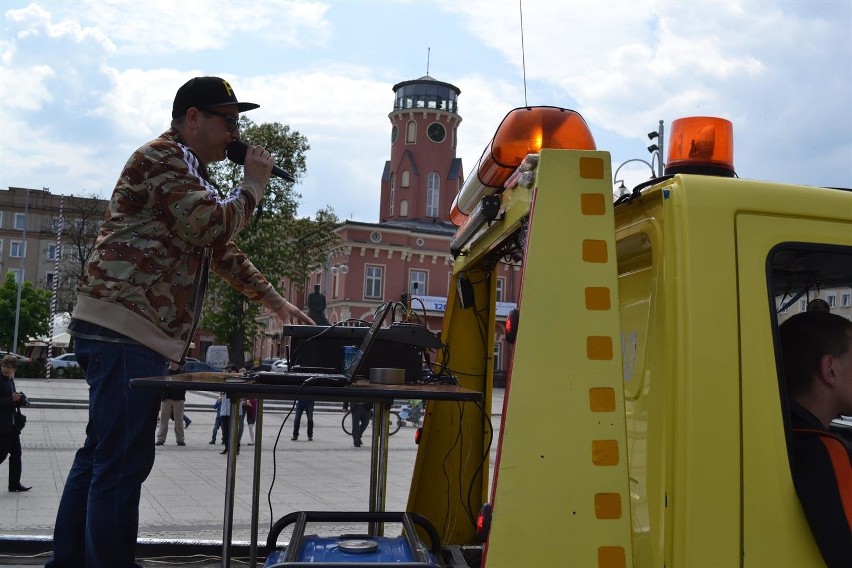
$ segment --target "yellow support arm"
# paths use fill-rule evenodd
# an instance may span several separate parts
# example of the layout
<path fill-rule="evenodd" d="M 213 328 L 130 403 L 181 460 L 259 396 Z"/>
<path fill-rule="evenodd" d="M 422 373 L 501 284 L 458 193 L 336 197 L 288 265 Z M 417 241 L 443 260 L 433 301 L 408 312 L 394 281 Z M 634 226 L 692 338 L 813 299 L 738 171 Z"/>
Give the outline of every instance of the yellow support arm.
<path fill-rule="evenodd" d="M 543 150 L 540 157 L 527 232 L 518 332 L 506 393 L 506 403 L 493 488 L 493 519 L 484 562 L 488 568 L 526 566 L 569 566 L 620 568 L 632 565 L 631 531 L 616 262 L 610 162 L 608 152 Z"/>

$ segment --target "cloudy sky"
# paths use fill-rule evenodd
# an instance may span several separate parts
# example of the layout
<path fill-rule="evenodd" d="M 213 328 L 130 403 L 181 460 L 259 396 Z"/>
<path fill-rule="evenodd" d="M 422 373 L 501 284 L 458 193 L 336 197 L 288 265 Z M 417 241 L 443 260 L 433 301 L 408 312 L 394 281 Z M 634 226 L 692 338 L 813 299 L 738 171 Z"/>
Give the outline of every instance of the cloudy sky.
<path fill-rule="evenodd" d="M 0 187 L 50 188 L 51 193 L 108 195 L 129 153 L 167 128 L 175 89 L 194 75 L 217 75 L 229 79 L 239 98 L 262 105 L 249 116 L 256 122 L 282 122 L 308 137 L 308 171 L 298 184 L 304 217 L 329 204 L 341 218 L 377 222 L 381 172 L 390 152 L 390 124 L 387 116 L 393 106 L 393 84 L 427 74 L 433 77 L 461 88 L 458 154 L 468 174 L 505 113 L 524 104 L 561 106 L 579 111 L 589 123 L 599 149 L 611 151 L 614 167 L 631 158 L 648 159 L 646 133 L 681 116 L 707 115 L 724 117 L 734 122 L 736 171 L 741 177 L 830 186 L 852 187 L 852 0 L 691 0 L 523 0 L 524 53 L 522 49 L 519 0 L 302 1 L 128 0 L 3 0 L 0 45 Z M 629 182 L 645 180 L 649 167 L 632 163 L 623 169 Z"/>

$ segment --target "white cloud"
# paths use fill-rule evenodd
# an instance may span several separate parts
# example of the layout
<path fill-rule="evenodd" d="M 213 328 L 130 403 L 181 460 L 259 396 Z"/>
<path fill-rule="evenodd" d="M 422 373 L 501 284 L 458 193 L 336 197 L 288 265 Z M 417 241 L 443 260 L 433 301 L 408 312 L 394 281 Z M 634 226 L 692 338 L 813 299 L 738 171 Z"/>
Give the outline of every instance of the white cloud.
<path fill-rule="evenodd" d="M 10 132 L 21 132 L 27 134 L 15 137 L 13 142 L 0 145 L 0 161 L 3 165 L 4 175 L 11 180 L 22 180 L 19 184 L 10 183 L 9 185 L 34 188 L 50 186 L 54 193 L 81 193 L 85 190 L 96 191 L 114 185 L 116 168 L 112 166 L 109 172 L 104 171 L 103 164 L 102 149 L 96 141 L 88 145 L 82 145 L 65 140 L 49 127 L 33 131 L 31 125 L 12 119 L 6 125 Z M 56 180 L 68 180 L 67 184 Z"/>
<path fill-rule="evenodd" d="M 250 5 L 220 0 L 35 2 L 7 0 L 0 42 L 0 120 L 22 140 L 0 143 L 0 183 L 31 186 L 108 191 L 131 150 L 167 128 L 175 89 L 193 75 L 216 74 L 231 80 L 240 99 L 262 104 L 250 117 L 257 122 L 278 121 L 306 135 L 311 145 L 301 211 L 310 213 L 330 202 L 342 217 L 376 221 L 381 169 L 390 152 L 388 113 L 393 109 L 392 84 L 421 76 L 420 53 L 432 46 L 432 75 L 461 88 L 458 154 L 468 175 L 506 112 L 527 102 L 573 108 L 586 117 L 600 148 L 612 151 L 614 168 L 628 158 L 647 157 L 645 133 L 680 116 L 710 114 L 734 121 L 737 170 L 744 176 L 816 184 L 852 186 L 852 45 L 848 31 L 852 4 L 819 0 L 802 5 L 781 0 L 677 2 L 673 0 L 616 2 L 525 0 L 524 5 L 527 95 L 524 90 L 517 0 L 451 0 L 345 3 L 271 0 Z"/>
<path fill-rule="evenodd" d="M 188 78 L 187 73 L 171 69 L 154 69 L 148 70 L 132 69 L 121 71 L 114 69 L 105 69 L 104 72 L 110 82 L 110 88 L 99 98 L 101 105 L 92 114 L 111 122 L 121 135 L 131 138 L 136 137 L 140 143 L 159 134 L 167 129 L 171 118 L 171 110 L 175 92 Z M 195 75 L 203 74 L 198 71 Z"/>
<path fill-rule="evenodd" d="M 531 88 L 531 104 L 539 104 L 536 90 L 555 85 L 577 103 L 575 107 L 598 131 L 603 128 L 626 138 L 642 139 L 661 117 L 668 123 L 680 116 L 713 114 L 734 120 L 737 145 L 752 162 L 739 164 L 744 168 L 769 161 L 772 165 L 754 167 L 763 176 L 773 175 L 775 169 L 789 175 L 803 148 L 800 143 L 787 143 L 799 133 L 821 137 L 821 144 L 848 146 L 852 116 L 852 52 L 848 31 L 851 9 L 848 3 L 823 1 L 810 3 L 807 11 L 787 2 L 692 2 L 685 4 L 671 0 L 656 2 L 524 2 L 524 18 L 527 78 Z M 507 61 L 521 70 L 520 42 L 506 39 L 520 37 L 518 6 L 513 0 L 444 2 L 444 8 L 459 15 L 479 39 L 502 53 Z M 849 186 L 851 182 L 849 157 L 840 161 L 847 170 L 828 176 Z M 766 127 L 752 128 L 765 118 L 782 122 L 770 128 L 785 132 L 768 139 Z M 798 171 L 794 179 L 826 179 L 826 171 Z M 761 157 L 757 148 L 774 150 L 774 154 Z"/>
<path fill-rule="evenodd" d="M 266 0 L 249 4 L 222 0 L 149 0 L 145 2 L 128 2 L 124 0 L 86 0 L 88 17 L 109 36 L 115 38 L 119 53 L 152 56 L 196 53 L 211 50 L 229 50 L 234 42 L 242 42 L 245 34 L 258 43 L 273 41 L 281 45 L 300 47 L 320 44 L 328 39 L 332 29 L 325 17 L 328 7 L 323 3 L 279 0 Z M 238 48 L 248 50 L 246 57 L 262 58 L 266 55 L 262 49 L 251 53 L 251 45 Z"/>
<path fill-rule="evenodd" d="M 10 111 L 17 110 L 36 111 L 46 102 L 51 101 L 53 97 L 45 85 L 46 81 L 53 78 L 55 74 L 54 70 L 47 66 L 41 65 L 30 68 L 21 69 L 4 66 L 0 68 L 0 99 L 3 103 L 0 107 L 0 116 L 6 115 Z"/>
<path fill-rule="evenodd" d="M 20 28 L 17 34 L 18 39 L 25 39 L 44 34 L 51 39 L 69 38 L 73 41 L 79 43 L 90 41 L 100 44 L 104 50 L 111 53 L 115 51 L 115 44 L 103 33 L 96 27 L 83 26 L 76 19 L 63 19 L 54 24 L 52 14 L 37 4 L 33 3 L 23 9 L 7 11 L 5 15 L 7 20 L 14 23 Z M 78 7 L 73 4 L 68 4 L 72 10 Z"/>

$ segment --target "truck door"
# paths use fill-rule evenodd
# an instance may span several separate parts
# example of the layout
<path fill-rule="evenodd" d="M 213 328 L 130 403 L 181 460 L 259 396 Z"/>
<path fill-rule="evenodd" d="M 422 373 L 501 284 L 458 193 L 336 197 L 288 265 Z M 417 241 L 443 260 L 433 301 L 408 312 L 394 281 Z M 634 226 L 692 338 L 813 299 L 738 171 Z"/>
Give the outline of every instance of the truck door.
<path fill-rule="evenodd" d="M 837 286 L 848 291 L 852 282 L 828 281 L 826 272 L 836 272 L 845 264 L 845 273 L 852 273 L 852 230 L 849 220 L 833 220 L 741 212 L 737 217 L 736 230 L 741 358 L 742 486 L 743 566 L 819 566 L 823 564 L 794 489 L 788 458 L 785 428 L 786 400 L 779 385 L 776 346 L 776 324 L 805 307 L 796 296 L 808 285 L 811 299 L 818 287 Z M 812 251 L 808 257 L 784 254 L 792 250 Z M 777 314 L 779 305 L 792 304 Z M 852 307 L 848 307 L 846 317 L 852 316 Z M 802 278 L 792 278 L 790 270 Z M 793 257 L 799 260 L 786 266 Z"/>

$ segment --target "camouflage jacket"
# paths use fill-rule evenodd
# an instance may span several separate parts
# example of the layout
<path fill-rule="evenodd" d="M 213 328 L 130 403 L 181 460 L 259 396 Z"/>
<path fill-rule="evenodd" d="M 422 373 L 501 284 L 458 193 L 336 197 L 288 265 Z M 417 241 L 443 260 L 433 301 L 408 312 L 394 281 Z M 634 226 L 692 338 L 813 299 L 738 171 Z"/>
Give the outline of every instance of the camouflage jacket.
<path fill-rule="evenodd" d="M 178 132 L 172 129 L 137 150 L 126 163 L 114 190 L 87 270 L 77 289 L 78 295 L 73 317 L 99 325 L 127 336 L 174 361 L 180 361 L 186 352 L 199 319 L 209 268 L 243 294 L 273 310 L 280 308 L 286 302 L 232 241 L 248 221 L 265 188 L 247 180 L 222 201 L 208 179 L 206 168 L 184 142 Z"/>

